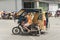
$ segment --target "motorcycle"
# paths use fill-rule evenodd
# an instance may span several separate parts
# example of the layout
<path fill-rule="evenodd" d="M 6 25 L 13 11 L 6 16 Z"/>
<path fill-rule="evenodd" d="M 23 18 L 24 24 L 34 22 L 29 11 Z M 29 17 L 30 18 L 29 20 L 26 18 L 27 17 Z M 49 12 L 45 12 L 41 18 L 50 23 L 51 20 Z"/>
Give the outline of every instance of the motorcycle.
<path fill-rule="evenodd" d="M 16 35 L 21 34 L 27 34 L 36 35 L 40 35 L 40 31 L 39 27 L 35 24 L 33 24 L 29 25 L 28 29 L 32 30 L 30 32 L 26 32 L 28 31 L 20 24 L 12 29 L 12 33 Z"/>

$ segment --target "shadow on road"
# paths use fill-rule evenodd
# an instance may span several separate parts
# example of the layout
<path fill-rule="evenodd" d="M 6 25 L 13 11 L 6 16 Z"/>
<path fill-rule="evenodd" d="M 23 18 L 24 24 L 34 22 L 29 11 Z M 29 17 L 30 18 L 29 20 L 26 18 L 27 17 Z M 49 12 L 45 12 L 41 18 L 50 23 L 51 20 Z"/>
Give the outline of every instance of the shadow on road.
<path fill-rule="evenodd" d="M 41 34 L 40 35 L 36 35 L 28 34 L 19 34 L 17 35 L 24 36 L 38 36 L 38 37 L 42 35 L 47 35 L 49 33 L 47 32 L 41 32 Z M 15 34 L 10 34 L 13 35 Z M 16 34 L 15 36 L 17 36 Z"/>

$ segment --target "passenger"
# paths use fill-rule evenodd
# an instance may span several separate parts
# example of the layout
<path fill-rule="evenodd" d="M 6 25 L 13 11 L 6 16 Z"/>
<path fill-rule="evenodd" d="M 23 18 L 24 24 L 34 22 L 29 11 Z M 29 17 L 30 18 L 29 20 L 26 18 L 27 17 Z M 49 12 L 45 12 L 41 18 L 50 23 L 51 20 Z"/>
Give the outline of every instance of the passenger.
<path fill-rule="evenodd" d="M 32 11 L 31 13 L 32 21 L 34 17 L 34 13 Z"/>
<path fill-rule="evenodd" d="M 26 15 L 29 25 L 32 24 L 32 18 L 31 13 L 28 13 L 27 16 Z"/>
<path fill-rule="evenodd" d="M 33 20 L 33 24 L 38 25 L 39 29 L 40 27 L 40 23 L 38 17 L 39 17 L 39 13 L 37 12 L 35 12 Z"/>
<path fill-rule="evenodd" d="M 23 27 L 29 32 L 31 31 L 26 27 L 30 27 L 28 26 L 32 24 L 32 20 L 31 13 L 29 13 L 24 17 L 27 17 L 27 23 L 24 24 L 24 22 L 21 23 L 23 23 Z"/>
<path fill-rule="evenodd" d="M 33 22 L 34 24 L 38 24 L 38 14 L 39 16 L 38 12 L 35 12 L 34 15 Z"/>

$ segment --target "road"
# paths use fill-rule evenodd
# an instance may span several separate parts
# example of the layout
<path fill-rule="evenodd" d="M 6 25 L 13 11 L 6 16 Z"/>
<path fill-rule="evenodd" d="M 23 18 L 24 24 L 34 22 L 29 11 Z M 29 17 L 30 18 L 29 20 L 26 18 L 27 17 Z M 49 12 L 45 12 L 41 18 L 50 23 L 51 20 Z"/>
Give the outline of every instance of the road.
<path fill-rule="evenodd" d="M 58 18 L 50 17 L 49 20 L 50 25 L 49 29 L 48 29 L 46 34 L 41 34 L 40 36 L 36 36 L 24 35 L 13 35 L 12 32 L 12 28 L 18 25 L 17 22 L 12 21 L 14 20 L 0 20 L 0 40 L 60 40 L 60 18 Z"/>

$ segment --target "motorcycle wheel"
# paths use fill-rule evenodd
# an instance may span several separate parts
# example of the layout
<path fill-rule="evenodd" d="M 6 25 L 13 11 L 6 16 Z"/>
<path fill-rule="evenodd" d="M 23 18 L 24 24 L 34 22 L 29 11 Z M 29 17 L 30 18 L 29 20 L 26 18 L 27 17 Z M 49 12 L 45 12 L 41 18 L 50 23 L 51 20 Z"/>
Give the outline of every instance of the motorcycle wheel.
<path fill-rule="evenodd" d="M 12 30 L 12 32 L 15 36 L 16 35 L 20 34 L 20 28 L 16 27 L 15 26 Z"/>

